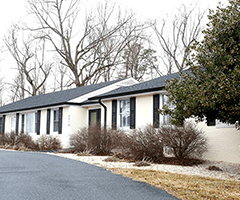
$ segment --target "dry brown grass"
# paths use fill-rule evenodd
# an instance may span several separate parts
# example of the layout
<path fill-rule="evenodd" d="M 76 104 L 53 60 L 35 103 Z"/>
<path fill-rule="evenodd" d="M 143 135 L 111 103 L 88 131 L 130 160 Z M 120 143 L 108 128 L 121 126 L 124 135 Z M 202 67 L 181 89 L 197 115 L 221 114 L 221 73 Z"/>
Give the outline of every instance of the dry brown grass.
<path fill-rule="evenodd" d="M 169 193 L 181 199 L 186 200 L 196 199 L 197 200 L 204 200 L 209 199 L 213 200 L 240 199 L 240 182 L 236 181 L 208 178 L 204 177 L 187 175 L 170 173 L 163 172 L 150 170 L 144 170 L 126 169 L 114 168 L 116 169 L 111 169 L 113 173 L 121 174 L 134 180 L 148 183 L 157 187 L 165 190 Z"/>

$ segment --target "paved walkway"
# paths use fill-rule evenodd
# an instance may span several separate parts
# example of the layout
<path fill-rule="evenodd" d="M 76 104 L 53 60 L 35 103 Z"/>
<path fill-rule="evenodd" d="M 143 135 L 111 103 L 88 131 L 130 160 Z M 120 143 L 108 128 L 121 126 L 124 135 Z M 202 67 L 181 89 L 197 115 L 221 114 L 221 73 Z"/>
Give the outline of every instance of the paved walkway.
<path fill-rule="evenodd" d="M 102 168 L 81 162 L 60 157 L 37 153 L 8 151 L 0 150 L 0 193 L 1 199 L 8 200 L 16 199 L 21 200 L 69 200 L 141 200 L 153 200 L 157 199 L 164 200 L 172 200 L 176 198 L 166 192 L 145 183 L 137 182 L 123 176 L 114 174 Z"/>

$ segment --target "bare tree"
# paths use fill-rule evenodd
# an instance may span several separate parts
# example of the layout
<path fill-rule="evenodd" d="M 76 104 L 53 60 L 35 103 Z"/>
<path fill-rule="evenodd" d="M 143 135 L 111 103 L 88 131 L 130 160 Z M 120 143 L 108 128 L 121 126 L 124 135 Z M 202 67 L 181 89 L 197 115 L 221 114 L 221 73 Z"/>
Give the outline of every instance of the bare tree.
<path fill-rule="evenodd" d="M 162 75 L 157 71 L 158 69 L 157 58 L 155 54 L 157 52 L 150 48 L 150 47 L 146 49 L 140 44 L 136 43 L 132 43 L 127 46 L 124 51 L 123 55 L 122 55 L 124 63 L 122 68 L 119 72 L 119 77 L 132 77 L 137 80 L 141 81 L 147 78 L 147 76 L 150 76 L 150 78 L 153 78 L 154 74 Z"/>
<path fill-rule="evenodd" d="M 119 9 L 117 13 L 114 5 L 110 5 L 107 1 L 103 4 L 99 5 L 94 15 L 90 14 L 86 15 L 83 21 L 83 27 L 81 26 L 81 15 L 79 18 L 80 10 L 80 0 L 70 0 L 72 1 L 60 0 L 45 1 L 39 0 L 28 0 L 29 8 L 30 13 L 36 17 L 38 25 L 30 30 L 42 31 L 44 38 L 48 39 L 52 44 L 55 50 L 63 60 L 62 64 L 68 67 L 72 74 L 73 82 L 70 84 L 74 84 L 78 87 L 91 83 L 95 83 L 103 76 L 105 80 L 108 80 L 112 71 L 111 71 L 117 64 L 119 53 L 131 39 L 133 30 L 134 32 L 143 27 L 140 26 L 132 26 L 132 28 L 125 37 L 120 37 L 121 30 L 126 28 L 133 18 L 133 14 L 123 15 Z"/>
<path fill-rule="evenodd" d="M 160 47 L 163 51 L 163 55 L 160 56 L 163 62 L 166 67 L 168 75 L 177 69 L 179 71 L 185 69 L 187 59 L 190 55 L 189 49 L 192 44 L 196 41 L 198 41 L 201 35 L 202 27 L 202 22 L 205 12 L 199 12 L 201 11 L 196 12 L 198 4 L 192 4 L 188 7 L 182 5 L 178 11 L 178 12 L 170 22 L 171 26 L 168 22 L 168 18 L 162 19 L 160 26 L 156 20 L 152 25 L 153 29 L 156 34 Z"/>
<path fill-rule="evenodd" d="M 51 64 L 46 63 L 45 58 L 45 43 L 44 39 L 36 39 L 28 34 L 26 40 L 23 35 L 23 41 L 18 40 L 20 29 L 18 25 L 13 25 L 8 35 L 5 36 L 4 41 L 9 51 L 15 60 L 17 64 L 18 74 L 17 78 L 14 81 L 15 89 L 19 89 L 21 91 L 15 91 L 15 93 L 19 93 L 19 98 L 21 99 L 25 97 L 25 92 L 32 96 L 43 93 L 45 92 L 44 88 L 44 84 L 45 84 L 50 73 L 51 68 Z"/>

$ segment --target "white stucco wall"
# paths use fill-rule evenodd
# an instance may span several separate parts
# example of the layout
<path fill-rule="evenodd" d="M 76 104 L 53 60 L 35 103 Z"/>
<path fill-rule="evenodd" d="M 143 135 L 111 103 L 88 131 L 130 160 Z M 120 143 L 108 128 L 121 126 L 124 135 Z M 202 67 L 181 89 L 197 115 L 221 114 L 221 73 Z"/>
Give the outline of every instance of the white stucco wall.
<path fill-rule="evenodd" d="M 151 95 L 147 95 L 143 96 L 137 96 L 136 99 L 136 128 L 144 128 L 146 125 L 154 123 L 153 122 L 153 96 Z"/>
<path fill-rule="evenodd" d="M 47 124 L 46 122 L 47 120 L 47 110 L 45 109 L 43 110 L 41 110 L 40 126 L 40 135 L 45 135 L 46 133 L 46 132 L 47 126 L 46 128 Z"/>
<path fill-rule="evenodd" d="M 202 122 L 198 124 L 198 127 L 204 131 L 206 136 L 208 139 L 208 152 L 204 154 L 203 158 L 205 159 L 217 161 L 225 161 L 235 163 L 240 163 L 240 131 L 238 131 L 234 128 L 218 128 L 215 126 L 208 126 L 204 123 L 206 122 Z"/>
<path fill-rule="evenodd" d="M 5 121 L 5 133 L 10 133 L 11 131 L 11 116 L 7 115 L 6 114 Z"/>
<path fill-rule="evenodd" d="M 72 129 L 71 131 L 73 134 L 81 128 L 87 126 L 88 122 L 88 109 L 86 107 L 72 106 Z"/>
<path fill-rule="evenodd" d="M 107 126 L 110 128 L 112 125 L 112 101 L 110 100 L 102 102 L 104 103 L 104 104 L 107 108 Z M 104 124 L 104 119 L 103 117 L 102 120 L 102 124 Z M 101 112 L 104 112 L 103 107 Z M 104 115 L 102 116 L 104 117 Z"/>

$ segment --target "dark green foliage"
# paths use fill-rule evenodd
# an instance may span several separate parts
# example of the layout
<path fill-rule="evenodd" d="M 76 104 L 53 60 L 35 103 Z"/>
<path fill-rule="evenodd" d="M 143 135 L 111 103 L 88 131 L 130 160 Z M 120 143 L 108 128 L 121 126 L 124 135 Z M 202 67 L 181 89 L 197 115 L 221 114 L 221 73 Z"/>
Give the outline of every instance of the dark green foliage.
<path fill-rule="evenodd" d="M 218 7 L 216 11 L 210 10 L 209 19 L 210 20 L 206 28 L 203 32 L 205 36 L 202 42 L 194 44 L 191 49 L 192 53 L 191 58 L 188 63 L 191 73 L 181 73 L 182 79 L 179 78 L 171 81 L 170 85 L 166 88 L 169 94 L 169 100 L 175 107 L 174 111 L 166 107 L 162 112 L 170 114 L 172 117 L 172 122 L 176 124 L 182 124 L 185 118 L 195 117 L 199 120 L 203 120 L 205 116 L 210 119 L 219 119 L 224 122 L 234 123 L 240 119 L 240 34 L 240 0 L 230 0 L 229 4 L 226 8 Z"/>

